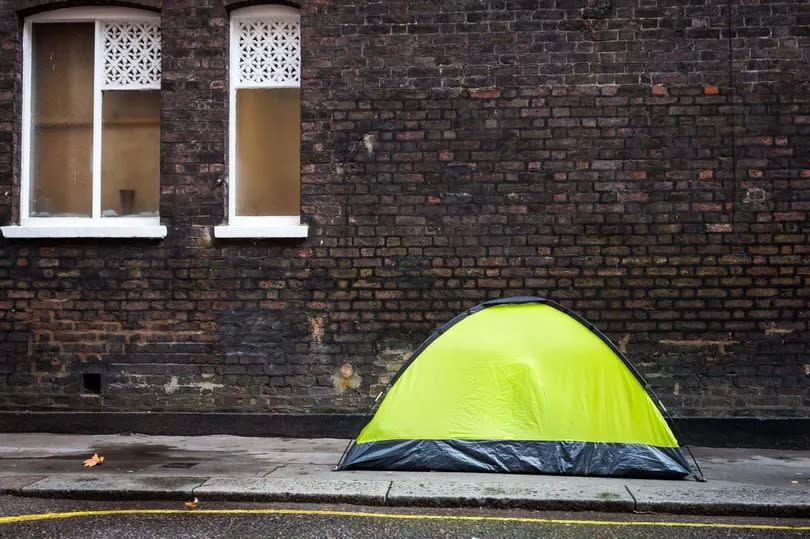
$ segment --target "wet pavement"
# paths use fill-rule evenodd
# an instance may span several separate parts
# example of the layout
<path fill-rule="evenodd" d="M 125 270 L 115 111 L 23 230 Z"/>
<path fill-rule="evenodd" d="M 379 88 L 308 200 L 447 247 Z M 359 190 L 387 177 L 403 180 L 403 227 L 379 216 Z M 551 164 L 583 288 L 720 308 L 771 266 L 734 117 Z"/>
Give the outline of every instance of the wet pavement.
<path fill-rule="evenodd" d="M 348 440 L 330 439 L 258 438 L 227 436 L 182 437 L 129 435 L 4 434 L 0 440 L 0 493 L 42 497 L 107 500 L 184 500 L 196 496 L 207 501 L 308 502 L 367 504 L 392 507 L 482 507 L 629 512 L 652 511 L 688 514 L 717 514 L 771 516 L 801 516 L 810 514 L 810 451 L 692 448 L 708 480 L 704 484 L 689 480 L 675 481 L 536 475 L 422 472 L 333 471 Z M 105 456 L 103 465 L 85 469 L 81 462 L 95 453 Z"/>

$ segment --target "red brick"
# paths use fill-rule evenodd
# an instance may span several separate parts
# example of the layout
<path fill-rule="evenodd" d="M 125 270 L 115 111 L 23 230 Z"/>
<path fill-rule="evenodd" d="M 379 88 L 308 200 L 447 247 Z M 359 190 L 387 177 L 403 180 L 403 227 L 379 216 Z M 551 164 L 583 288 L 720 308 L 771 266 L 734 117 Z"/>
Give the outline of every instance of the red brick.
<path fill-rule="evenodd" d="M 692 211 L 703 212 L 718 212 L 722 210 L 722 205 L 718 203 L 692 203 L 691 206 Z"/>
<path fill-rule="evenodd" d="M 422 131 L 398 131 L 396 135 L 397 140 L 401 140 L 405 141 L 412 140 L 421 140 L 425 138 L 425 133 Z"/>
<path fill-rule="evenodd" d="M 774 215 L 774 221 L 797 221 L 802 222 L 806 220 L 806 214 L 802 212 L 775 212 Z"/>
<path fill-rule="evenodd" d="M 502 92 L 499 88 L 491 87 L 486 87 L 484 88 L 474 88 L 469 90 L 469 94 L 471 98 L 476 99 L 492 99 L 501 97 Z"/>

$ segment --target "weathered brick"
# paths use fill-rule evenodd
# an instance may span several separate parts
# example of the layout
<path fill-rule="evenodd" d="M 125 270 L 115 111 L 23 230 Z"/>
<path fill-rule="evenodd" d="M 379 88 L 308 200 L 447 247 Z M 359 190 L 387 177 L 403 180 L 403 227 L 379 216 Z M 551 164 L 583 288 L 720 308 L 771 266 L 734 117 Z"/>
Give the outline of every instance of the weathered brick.
<path fill-rule="evenodd" d="M 470 97 L 474 99 L 492 99 L 501 97 L 502 91 L 498 88 L 490 87 L 488 88 L 474 88 L 469 91 Z"/>
<path fill-rule="evenodd" d="M 674 9 L 643 0 L 628 0 L 615 8 L 571 0 L 550 7 L 538 2 L 386 2 L 329 2 L 302 3 L 301 208 L 311 233 L 307 239 L 238 241 L 213 238 L 211 228 L 227 220 L 228 10 L 246 2 L 135 1 L 123 3 L 161 11 L 163 39 L 161 218 L 170 231 L 165 241 L 0 240 L 0 408 L 89 408 L 78 392 L 83 365 L 93 364 L 105 378 L 104 410 L 363 411 L 424 337 L 460 311 L 484 300 L 511 295 L 545 295 L 583 313 L 614 339 L 631 334 L 625 350 L 675 413 L 810 415 L 809 378 L 795 376 L 797 358 L 808 356 L 808 216 L 810 200 L 807 90 L 808 44 L 801 0 L 787 0 L 770 10 L 749 2 L 732 9 L 733 36 L 728 37 L 725 3 L 696 0 Z M 17 0 L 0 4 L 0 213 L 3 224 L 19 222 L 21 51 L 19 16 L 80 1 Z M 364 379 L 360 387 L 338 394 L 330 381 L 344 360 Z M 726 59 L 730 37 L 735 61 L 734 92 L 730 92 Z"/>

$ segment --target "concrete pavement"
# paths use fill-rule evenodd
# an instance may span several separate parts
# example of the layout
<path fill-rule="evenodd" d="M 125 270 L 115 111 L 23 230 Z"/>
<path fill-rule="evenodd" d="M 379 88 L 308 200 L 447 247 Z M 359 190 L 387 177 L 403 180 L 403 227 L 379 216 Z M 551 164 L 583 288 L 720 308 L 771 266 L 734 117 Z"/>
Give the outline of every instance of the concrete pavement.
<path fill-rule="evenodd" d="M 425 472 L 332 471 L 348 441 L 335 439 L 254 438 L 216 435 L 192 437 L 122 435 L 0 434 L 0 493 L 34 497 L 134 500 L 155 499 L 225 501 L 255 501 L 322 502 L 401 506 L 502 507 L 535 509 L 627 512 L 649 511 L 674 513 L 805 517 L 810 514 L 810 451 L 693 448 L 708 481 L 702 484 L 691 480 L 674 481 L 533 475 Z M 96 452 L 105 457 L 103 465 L 85 469 L 81 462 Z"/>

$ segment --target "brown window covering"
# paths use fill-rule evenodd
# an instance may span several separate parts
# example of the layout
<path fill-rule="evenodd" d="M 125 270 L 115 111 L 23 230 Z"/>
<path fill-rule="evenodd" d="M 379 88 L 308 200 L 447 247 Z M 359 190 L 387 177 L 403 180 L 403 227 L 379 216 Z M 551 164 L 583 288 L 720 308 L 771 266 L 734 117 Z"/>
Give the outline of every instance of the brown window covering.
<path fill-rule="evenodd" d="M 32 102 L 30 215 L 35 216 L 90 216 L 92 203 L 93 64 L 94 48 L 94 25 L 90 23 L 51 23 L 32 25 Z"/>
<path fill-rule="evenodd" d="M 103 217 L 131 215 L 138 216 L 157 216 L 159 203 L 160 125 L 160 93 L 156 90 L 141 91 L 137 90 L 109 90 L 103 92 L 102 101 L 103 118 L 102 133 L 101 209 Z"/>
<path fill-rule="evenodd" d="M 236 213 L 240 216 L 297 216 L 300 212 L 300 88 L 274 88 L 270 89 L 238 89 L 236 96 L 236 173 L 237 190 Z"/>

